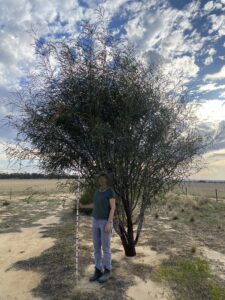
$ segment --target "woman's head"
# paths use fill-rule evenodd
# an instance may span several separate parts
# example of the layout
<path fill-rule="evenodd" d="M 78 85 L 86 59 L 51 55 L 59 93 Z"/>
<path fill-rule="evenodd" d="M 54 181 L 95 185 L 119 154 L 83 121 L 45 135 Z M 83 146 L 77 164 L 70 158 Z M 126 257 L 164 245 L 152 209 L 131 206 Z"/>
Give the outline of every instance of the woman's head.
<path fill-rule="evenodd" d="M 108 173 L 102 173 L 98 176 L 97 181 L 98 179 L 98 184 L 102 186 L 108 186 L 109 184 L 109 178 L 107 174 Z"/>

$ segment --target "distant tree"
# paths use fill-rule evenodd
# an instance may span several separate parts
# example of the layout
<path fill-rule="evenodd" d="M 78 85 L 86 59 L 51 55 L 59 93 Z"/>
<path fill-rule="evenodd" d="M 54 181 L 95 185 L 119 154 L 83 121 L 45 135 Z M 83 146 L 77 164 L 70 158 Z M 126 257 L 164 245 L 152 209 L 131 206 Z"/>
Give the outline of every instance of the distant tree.
<path fill-rule="evenodd" d="M 18 133 L 16 147 L 7 147 L 8 156 L 23 159 L 39 159 L 41 168 L 48 172 L 77 171 L 79 159 L 81 159 L 81 173 L 86 182 L 93 184 L 93 177 L 104 169 L 113 175 L 113 186 L 117 196 L 117 206 L 114 227 L 120 237 L 127 256 L 136 256 L 135 246 L 138 242 L 144 219 L 146 209 L 158 195 L 166 192 L 192 173 L 201 169 L 199 157 L 210 143 L 210 138 L 201 134 L 197 129 L 194 111 L 195 105 L 188 101 L 187 91 L 171 87 L 172 78 L 164 74 L 160 68 L 146 63 L 139 58 L 133 45 L 125 38 L 117 38 L 105 27 L 104 18 L 100 17 L 100 21 L 93 24 L 86 21 L 82 23 L 81 30 L 77 38 L 65 41 L 49 40 L 44 43 L 39 39 L 35 40 L 36 45 L 37 63 L 35 71 L 27 75 L 27 84 L 16 95 L 13 104 L 18 110 L 18 114 L 9 118 L 9 124 L 17 129 Z"/>
<path fill-rule="evenodd" d="M 46 178 L 48 179 L 53 178 L 63 178 L 61 179 L 70 178 L 77 178 L 77 175 L 70 175 L 61 173 L 59 174 L 49 173 L 51 174 L 33 173 L 0 173 L 0 179 L 16 179 L 14 178 L 29 179 Z"/>

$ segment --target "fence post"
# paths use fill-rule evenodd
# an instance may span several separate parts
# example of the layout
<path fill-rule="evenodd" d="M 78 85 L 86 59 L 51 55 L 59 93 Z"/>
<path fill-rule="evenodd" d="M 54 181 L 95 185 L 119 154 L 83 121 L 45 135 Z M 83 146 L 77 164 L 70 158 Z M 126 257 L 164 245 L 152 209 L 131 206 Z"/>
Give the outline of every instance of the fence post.
<path fill-rule="evenodd" d="M 187 195 L 187 187 L 185 187 L 186 193 L 186 197 Z"/>
<path fill-rule="evenodd" d="M 218 201 L 217 189 L 215 189 L 216 197 L 216 201 Z"/>
<path fill-rule="evenodd" d="M 10 200 L 11 202 L 12 194 L 12 189 L 10 187 Z"/>

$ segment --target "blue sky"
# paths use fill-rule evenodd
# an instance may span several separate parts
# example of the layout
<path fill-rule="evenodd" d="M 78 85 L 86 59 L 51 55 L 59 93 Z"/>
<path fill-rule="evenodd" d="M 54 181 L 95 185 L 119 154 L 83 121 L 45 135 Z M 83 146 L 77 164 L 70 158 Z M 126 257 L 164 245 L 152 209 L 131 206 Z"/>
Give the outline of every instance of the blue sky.
<path fill-rule="evenodd" d="M 12 143 L 16 135 L 15 131 L 2 125 L 2 119 L 4 115 L 10 112 L 10 107 L 6 106 L 5 101 L 12 90 L 16 88 L 20 89 L 25 81 L 26 72 L 34 67 L 35 56 L 29 31 L 32 24 L 38 31 L 40 42 L 44 42 L 47 38 L 64 39 L 78 35 L 80 21 L 86 19 L 94 22 L 96 18 L 95 10 L 99 5 L 105 8 L 105 13 L 108 20 L 108 27 L 116 34 L 126 36 L 134 43 L 139 55 L 148 61 L 156 60 L 161 62 L 165 70 L 172 70 L 177 74 L 182 70 L 185 84 L 193 98 L 201 104 L 198 110 L 199 126 L 206 131 L 211 131 L 220 126 L 224 126 L 225 122 L 225 0 L 209 1 L 168 0 L 170 1 L 150 0 L 135 1 L 119 0 L 96 1 L 88 0 L 69 0 L 65 1 L 55 0 L 46 1 L 42 0 L 33 1 L 25 0 L 0 0 L 0 35 L 1 39 L 0 52 L 0 171 L 8 172 L 23 171 L 38 171 L 38 163 L 31 165 L 24 161 L 24 165 L 20 170 L 18 165 L 8 166 L 8 161 L 3 147 L 6 142 Z M 225 132 L 204 156 L 208 167 L 191 178 L 197 179 L 225 179 Z"/>

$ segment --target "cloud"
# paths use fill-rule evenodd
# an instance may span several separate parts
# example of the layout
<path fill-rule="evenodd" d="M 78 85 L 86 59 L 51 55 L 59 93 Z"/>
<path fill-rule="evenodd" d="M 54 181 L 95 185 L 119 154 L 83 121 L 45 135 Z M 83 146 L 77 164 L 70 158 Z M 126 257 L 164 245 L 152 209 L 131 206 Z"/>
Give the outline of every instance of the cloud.
<path fill-rule="evenodd" d="M 210 159 L 204 158 L 204 154 L 203 156 L 204 168 L 197 173 L 191 176 L 190 177 L 191 180 L 224 180 L 225 176 L 225 167 L 224 158 L 221 158 L 217 163 L 213 162 L 210 161 Z"/>
<path fill-rule="evenodd" d="M 177 43 L 183 46 L 184 42 L 183 32 L 188 29 L 190 30 L 192 29 L 192 25 L 189 19 L 190 14 L 194 9 L 190 6 L 184 11 L 178 10 L 170 7 L 167 2 L 163 1 L 150 1 L 143 1 L 141 8 L 139 7 L 138 13 L 135 12 L 133 6 L 128 6 L 129 13 L 132 14 L 133 17 L 129 19 L 125 26 L 127 32 L 127 36 L 135 43 L 142 53 L 146 51 L 150 48 L 154 49 L 157 44 L 158 46 L 158 51 L 166 58 L 170 58 L 174 56 L 174 48 L 176 51 L 180 51 L 180 47 L 177 47 Z M 177 42 L 174 46 L 174 43 L 177 39 Z"/>
<path fill-rule="evenodd" d="M 205 100 L 203 99 L 198 101 L 200 105 L 199 106 L 197 110 L 197 115 L 201 123 L 204 122 L 212 125 L 212 128 L 216 128 L 220 122 L 225 120 L 225 110 L 224 108 L 225 100 L 221 100 L 215 99 Z"/>
<path fill-rule="evenodd" d="M 199 87 L 198 91 L 201 92 L 209 92 L 222 89 L 225 89 L 225 85 L 216 85 L 216 83 L 207 83 L 209 84 L 197 85 L 198 89 Z"/>
<path fill-rule="evenodd" d="M 156 51 L 154 50 L 149 50 L 144 53 L 142 58 L 143 58 L 146 63 L 152 63 L 156 66 L 159 65 L 161 65 L 168 62 L 170 60 L 166 59 Z"/>
<path fill-rule="evenodd" d="M 224 60 L 225 60 L 225 55 L 223 56 L 218 56 L 219 59 Z"/>
<path fill-rule="evenodd" d="M 225 91 L 224 91 L 219 94 L 219 98 L 225 98 Z"/>
<path fill-rule="evenodd" d="M 149 51 L 152 51 L 150 55 L 157 51 L 161 62 L 165 63 L 164 69 L 174 68 L 178 71 L 183 72 L 185 83 L 196 77 L 199 71 L 199 67 L 196 62 L 195 58 L 208 40 L 210 39 L 204 35 L 203 38 L 196 28 L 193 28 L 192 21 L 193 19 L 198 17 L 200 10 L 200 1 L 193 2 L 185 6 L 183 10 L 179 10 L 170 6 L 166 1 L 141 1 L 142 5 L 138 7 L 138 13 L 134 12 L 132 6 L 128 5 L 128 9 L 132 16 L 127 22 L 125 26 L 128 38 L 134 43 L 137 48 L 140 55 L 146 58 L 149 54 Z"/>
<path fill-rule="evenodd" d="M 220 71 L 219 71 L 215 73 L 210 74 L 206 74 L 204 77 L 204 80 L 217 80 L 224 79 L 225 77 L 225 65 L 221 67 Z"/>
<path fill-rule="evenodd" d="M 213 58 L 214 57 L 210 56 L 206 58 L 204 62 L 205 65 L 209 65 L 213 62 Z"/>
<path fill-rule="evenodd" d="M 216 9 L 222 9 L 223 7 L 223 3 L 222 3 L 219 1 L 210 1 L 205 4 L 203 9 L 208 12 L 210 12 Z"/>
<path fill-rule="evenodd" d="M 209 56 L 205 59 L 204 64 L 207 65 L 211 64 L 213 61 L 213 57 L 216 53 L 216 52 L 215 48 L 211 48 L 207 50 L 207 52 Z"/>
<path fill-rule="evenodd" d="M 208 16 L 208 20 L 211 22 L 211 27 L 208 32 L 210 34 L 216 32 L 216 34 L 218 38 L 225 35 L 225 14 L 217 15 L 219 14 L 212 14 Z"/>
<path fill-rule="evenodd" d="M 213 63 L 217 53 L 222 53 L 216 43 L 219 37 L 225 36 L 225 19 L 224 15 L 225 5 L 225 0 L 208 1 L 202 8 L 201 1 L 191 1 L 181 9 L 170 6 L 170 1 L 158 0 L 147 0 L 139 1 L 117 0 L 113 1 L 109 0 L 100 1 L 96 0 L 86 1 L 86 5 L 81 5 L 79 0 L 70 0 L 64 1 L 56 0 L 42 1 L 20 0 L 18 5 L 18 0 L 0 0 L 0 12 L 1 16 L 0 29 L 0 101 L 7 99 L 10 91 L 20 87 L 20 81 L 26 74 L 27 70 L 33 71 L 35 56 L 31 31 L 31 24 L 37 30 L 37 35 L 46 38 L 62 38 L 66 33 L 74 38 L 78 35 L 78 23 L 85 19 L 95 21 L 97 16 L 94 10 L 100 2 L 105 11 L 108 21 L 116 25 L 115 33 L 121 28 L 126 30 L 124 34 L 137 48 L 137 54 L 149 61 L 153 61 L 163 66 L 164 72 L 169 72 L 174 76 L 179 76 L 180 72 L 184 77 L 183 83 L 187 83 L 194 79 L 195 83 L 201 69 L 200 61 L 210 68 Z M 198 91 L 202 93 L 213 91 L 218 92 L 218 98 L 208 102 L 205 98 L 202 110 L 202 121 L 199 125 L 204 131 L 209 131 L 224 118 L 223 112 L 225 107 L 220 105 L 225 97 L 224 84 L 219 85 L 218 80 L 225 78 L 225 66 L 215 73 L 203 75 L 203 80 L 209 80 L 209 82 L 197 86 Z M 12 128 L 0 127 L 0 135 L 3 141 L 15 137 L 16 133 Z M 6 107 L 0 104 L 0 120 L 7 112 Z M 220 60 L 224 60 L 225 56 L 219 55 Z"/>
<path fill-rule="evenodd" d="M 199 67 L 195 64 L 195 60 L 194 56 L 184 56 L 176 58 L 175 58 L 169 62 L 165 63 L 164 66 L 164 73 L 177 74 L 177 77 L 180 71 L 184 77 L 183 83 L 186 82 L 188 82 L 190 78 L 196 77 L 196 76 L 199 71 Z"/>

